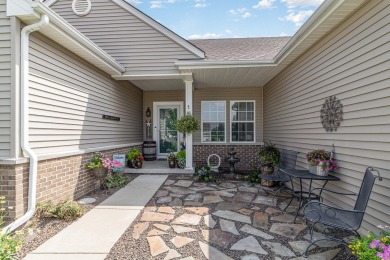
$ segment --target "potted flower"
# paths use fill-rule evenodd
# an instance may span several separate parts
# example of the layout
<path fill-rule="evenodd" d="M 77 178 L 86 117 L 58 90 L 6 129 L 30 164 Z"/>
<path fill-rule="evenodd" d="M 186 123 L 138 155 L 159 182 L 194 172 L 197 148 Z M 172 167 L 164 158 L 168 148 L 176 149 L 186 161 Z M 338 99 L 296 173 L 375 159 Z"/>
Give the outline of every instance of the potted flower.
<path fill-rule="evenodd" d="M 328 175 L 329 171 L 333 171 L 332 170 L 337 168 L 337 166 L 335 162 L 333 157 L 333 153 L 323 150 L 314 150 L 306 154 L 306 157 L 308 161 L 309 165 L 309 170 L 311 173 L 319 175 L 324 176 Z"/>
<path fill-rule="evenodd" d="M 176 158 L 177 160 L 175 153 L 172 152 L 168 154 L 167 159 L 169 164 L 169 168 L 175 168 L 176 166 Z"/>
<path fill-rule="evenodd" d="M 182 151 L 178 152 L 176 156 L 177 160 L 177 167 L 180 168 L 184 169 L 186 166 L 186 151 L 184 150 L 180 150 Z"/>
<path fill-rule="evenodd" d="M 275 144 L 265 142 L 264 146 L 259 150 L 258 155 L 261 166 L 260 169 L 263 175 L 264 174 L 269 175 L 273 174 L 274 170 L 274 166 L 275 166 L 279 165 L 280 155 L 279 149 L 277 148 Z M 261 181 L 261 185 L 269 187 L 273 186 L 275 183 L 271 181 L 269 181 L 262 179 Z"/>
<path fill-rule="evenodd" d="M 142 168 L 143 163 L 144 159 L 142 153 L 139 149 L 135 147 L 130 152 L 126 154 L 127 162 L 128 167 L 133 168 Z"/>
<path fill-rule="evenodd" d="M 89 169 L 92 169 L 93 171 L 94 176 L 98 178 L 103 178 L 107 176 L 108 175 L 108 171 L 114 168 L 115 167 L 124 167 L 121 163 L 116 160 L 112 160 L 108 157 L 104 157 L 103 153 L 99 152 L 97 152 L 92 156 L 91 160 L 92 161 L 85 166 Z"/>
<path fill-rule="evenodd" d="M 197 120 L 193 115 L 192 117 L 191 113 L 187 113 L 187 114 L 183 116 L 176 121 L 175 126 L 176 130 L 182 133 L 187 134 L 191 134 L 191 133 L 200 129 L 200 125 L 199 120 Z"/>

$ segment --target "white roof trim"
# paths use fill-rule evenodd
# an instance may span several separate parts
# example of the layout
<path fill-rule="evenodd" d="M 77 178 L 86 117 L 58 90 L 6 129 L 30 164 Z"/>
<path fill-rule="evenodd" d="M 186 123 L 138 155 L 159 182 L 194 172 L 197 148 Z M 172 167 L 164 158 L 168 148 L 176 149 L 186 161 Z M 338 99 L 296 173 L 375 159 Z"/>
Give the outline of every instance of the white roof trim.
<path fill-rule="evenodd" d="M 113 58 L 67 22 L 43 3 L 39 2 L 31 2 L 27 0 L 19 0 L 26 8 L 32 10 L 34 14 L 28 12 L 16 14 L 15 15 L 28 24 L 32 23 L 39 18 L 40 14 L 46 14 L 49 18 L 50 22 L 48 26 L 41 30 L 43 34 L 59 43 L 94 65 L 111 75 L 121 75 L 126 69 Z M 54 37 L 59 37 L 62 41 L 52 38 Z M 7 0 L 11 2 L 15 0 Z"/>
<path fill-rule="evenodd" d="M 119 80 L 156 80 L 175 79 L 182 79 L 182 75 L 180 74 L 151 74 L 135 75 L 124 74 L 120 75 L 116 75 L 112 76 L 114 79 Z"/>
<path fill-rule="evenodd" d="M 195 61 L 189 60 L 187 61 L 179 61 L 175 62 L 175 65 L 178 66 L 179 70 L 188 69 L 201 69 L 214 68 L 212 69 L 221 68 L 234 68 L 257 67 L 265 67 L 276 66 L 276 64 L 272 61 L 250 60 L 237 60 L 215 61 Z"/>
<path fill-rule="evenodd" d="M 43 3 L 50 7 L 52 5 L 58 1 L 59 0 L 47 0 Z M 42 0 L 41 1 L 42 3 Z"/>
<path fill-rule="evenodd" d="M 205 58 L 205 52 L 200 49 L 164 26 L 153 19 L 128 3 L 123 0 L 110 0 L 115 3 L 144 22 L 146 23 L 171 39 L 186 49 L 200 58 Z"/>

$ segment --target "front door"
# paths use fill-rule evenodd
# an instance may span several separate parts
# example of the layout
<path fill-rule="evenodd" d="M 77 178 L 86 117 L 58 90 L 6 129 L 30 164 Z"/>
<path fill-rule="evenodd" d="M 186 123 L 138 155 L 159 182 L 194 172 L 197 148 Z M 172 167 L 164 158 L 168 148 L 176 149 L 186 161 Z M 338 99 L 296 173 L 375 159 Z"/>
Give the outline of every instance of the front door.
<path fill-rule="evenodd" d="M 160 158 L 164 158 L 168 153 L 173 152 L 178 152 L 180 147 L 180 136 L 178 132 L 175 128 L 175 124 L 177 120 L 181 114 L 181 104 L 176 104 L 173 102 L 169 102 L 169 104 L 163 103 L 159 103 L 155 104 L 154 117 L 155 134 L 157 146 L 158 156 Z"/>

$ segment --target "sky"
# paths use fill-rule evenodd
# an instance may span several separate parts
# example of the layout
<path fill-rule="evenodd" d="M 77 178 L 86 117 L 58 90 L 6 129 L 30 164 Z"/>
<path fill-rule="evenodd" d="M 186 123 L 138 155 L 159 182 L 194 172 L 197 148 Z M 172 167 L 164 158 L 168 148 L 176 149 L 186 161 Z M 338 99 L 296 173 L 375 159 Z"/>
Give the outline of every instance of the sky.
<path fill-rule="evenodd" d="M 260 37 L 283 36 L 292 36 L 302 25 L 318 7 L 325 0 L 126 0 L 145 13 L 179 35 L 186 39 L 238 38 L 239 37 Z"/>

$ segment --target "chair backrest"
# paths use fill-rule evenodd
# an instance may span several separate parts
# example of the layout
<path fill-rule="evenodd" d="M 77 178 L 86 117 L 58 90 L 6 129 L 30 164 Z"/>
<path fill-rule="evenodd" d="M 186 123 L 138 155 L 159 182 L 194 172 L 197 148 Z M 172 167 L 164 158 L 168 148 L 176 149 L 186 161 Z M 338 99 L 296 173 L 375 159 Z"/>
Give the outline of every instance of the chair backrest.
<path fill-rule="evenodd" d="M 279 168 L 284 169 L 295 169 L 297 158 L 297 156 L 298 152 L 291 150 L 280 149 L 280 161 Z"/>
<path fill-rule="evenodd" d="M 382 180 L 378 171 L 370 167 L 369 166 L 366 170 L 360 189 L 356 202 L 354 209 L 357 210 L 365 212 L 370 196 L 376 177 L 380 179 L 378 180 Z M 378 176 L 375 176 L 372 171 L 376 171 L 378 174 Z"/>

